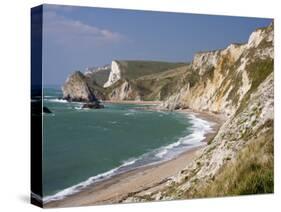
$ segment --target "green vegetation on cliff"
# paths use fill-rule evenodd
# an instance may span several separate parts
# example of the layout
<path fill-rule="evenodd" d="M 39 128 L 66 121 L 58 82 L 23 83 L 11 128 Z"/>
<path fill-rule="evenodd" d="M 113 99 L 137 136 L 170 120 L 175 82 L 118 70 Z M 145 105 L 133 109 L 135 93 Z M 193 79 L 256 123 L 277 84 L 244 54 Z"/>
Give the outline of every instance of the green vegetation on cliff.
<path fill-rule="evenodd" d="M 249 77 L 251 81 L 251 86 L 249 90 L 243 98 L 236 112 L 236 114 L 237 114 L 242 111 L 247 104 L 248 104 L 250 97 L 250 96 L 257 88 L 269 75 L 269 74 L 273 72 L 274 64 L 274 60 L 269 58 L 264 60 L 258 59 L 254 61 L 256 62 L 251 63 L 246 67 L 246 71 L 248 72 Z"/>
<path fill-rule="evenodd" d="M 109 99 L 114 98 L 121 98 L 123 97 L 118 97 L 117 93 L 120 94 L 120 89 L 125 82 L 129 85 L 131 92 L 122 100 L 134 100 L 139 98 L 142 100 L 164 100 L 178 90 L 183 84 L 184 86 L 183 77 L 188 70 L 188 64 L 180 63 L 157 62 L 153 61 L 117 61 L 120 67 L 121 71 L 122 78 L 118 81 L 109 87 L 104 89 L 105 96 Z M 128 93 L 128 88 L 122 93 Z"/>
<path fill-rule="evenodd" d="M 273 120 L 267 122 L 265 127 L 266 131 L 262 134 L 251 139 L 248 144 L 239 154 L 237 158 L 227 163 L 221 168 L 219 172 L 205 187 L 188 191 L 182 194 L 184 199 L 185 198 L 211 197 L 226 196 L 255 194 L 272 193 L 274 192 L 274 176 L 273 169 L 274 171 L 273 163 L 274 150 L 273 143 Z"/>
<path fill-rule="evenodd" d="M 140 97 L 141 96 L 143 100 L 164 100 L 175 92 L 179 89 L 184 85 L 183 78 L 188 69 L 187 65 L 182 65 L 182 66 L 159 73 L 156 73 L 144 76 L 132 81 L 132 83 L 137 89 L 140 93 Z"/>
<path fill-rule="evenodd" d="M 130 60 L 126 61 L 117 61 L 120 67 L 121 71 L 122 77 L 128 80 L 133 79 L 134 79 L 147 75 L 159 73 L 172 69 L 182 66 L 186 65 L 186 63 L 174 63 L 170 62 L 152 61 L 139 61 Z"/>
<path fill-rule="evenodd" d="M 98 86 L 103 87 L 104 84 L 108 79 L 110 71 L 110 68 L 108 68 L 108 69 L 96 71 L 90 74 L 91 77 L 90 77 Z"/>

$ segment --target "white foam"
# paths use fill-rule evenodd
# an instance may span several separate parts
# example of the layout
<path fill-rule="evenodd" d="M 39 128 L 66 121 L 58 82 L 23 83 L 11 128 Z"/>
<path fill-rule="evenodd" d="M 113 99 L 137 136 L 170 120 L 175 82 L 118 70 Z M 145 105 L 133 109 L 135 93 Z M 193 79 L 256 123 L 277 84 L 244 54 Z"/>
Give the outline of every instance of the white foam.
<path fill-rule="evenodd" d="M 130 158 L 130 159 L 123 161 L 121 168 L 122 167 L 123 167 L 134 164 L 139 158 Z"/>
<path fill-rule="evenodd" d="M 68 101 L 63 99 L 44 99 L 47 101 L 61 103 L 68 103 Z"/>
<path fill-rule="evenodd" d="M 127 112 L 123 115 L 127 116 L 131 116 L 136 114 L 137 112 L 137 110 L 133 109 L 129 109 L 128 111 L 130 112 Z"/>
<path fill-rule="evenodd" d="M 43 113 L 43 116 L 49 116 L 54 117 L 56 115 L 53 113 Z"/>
<path fill-rule="evenodd" d="M 157 156 L 155 157 L 162 158 L 164 158 L 162 157 L 168 153 L 168 149 L 164 149 L 155 155 Z"/>
<path fill-rule="evenodd" d="M 192 125 L 191 130 L 192 128 L 192 133 L 186 136 L 181 138 L 176 142 L 161 148 L 160 149 L 156 155 L 156 157 L 161 158 L 163 158 L 167 156 L 167 154 L 171 152 L 171 150 L 181 145 L 188 145 L 190 149 L 191 148 L 192 148 L 203 145 L 202 141 L 206 138 L 205 135 L 210 132 L 212 131 L 212 127 L 213 123 L 205 121 L 205 120 L 198 118 L 195 115 L 191 114 L 189 116 Z"/>
<path fill-rule="evenodd" d="M 62 190 L 53 195 L 47 196 L 43 198 L 43 200 L 44 204 L 45 204 L 51 201 L 60 200 L 66 197 L 67 196 L 74 194 L 80 191 L 86 187 L 96 182 L 98 182 L 109 178 L 114 175 L 117 171 L 119 169 L 126 166 L 133 164 L 138 159 L 134 159 L 132 160 L 126 161 L 121 165 L 115 168 L 108 171 L 89 178 L 87 180 L 75 185 Z"/>
<path fill-rule="evenodd" d="M 127 116 L 134 115 L 134 113 L 126 113 L 123 115 Z"/>

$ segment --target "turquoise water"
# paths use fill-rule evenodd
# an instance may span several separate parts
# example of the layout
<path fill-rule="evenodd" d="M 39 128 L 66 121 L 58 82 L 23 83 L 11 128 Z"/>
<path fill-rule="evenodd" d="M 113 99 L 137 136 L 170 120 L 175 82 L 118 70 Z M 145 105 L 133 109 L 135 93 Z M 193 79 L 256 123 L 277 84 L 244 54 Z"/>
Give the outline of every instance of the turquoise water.
<path fill-rule="evenodd" d="M 194 131 L 205 127 L 199 122 L 194 122 L 195 118 L 189 118 L 183 114 L 172 112 L 162 112 L 143 110 L 143 106 L 128 104 L 105 104 L 105 108 L 99 110 L 81 109 L 81 103 L 70 103 L 58 99 L 61 95 L 60 89 L 50 88 L 44 90 L 44 106 L 46 106 L 54 113 L 50 114 L 44 114 L 43 123 L 43 195 L 48 200 L 63 198 L 64 196 L 77 191 L 90 184 L 107 178 L 115 174 L 123 172 L 137 167 L 170 159 L 187 148 L 200 144 L 203 134 L 198 133 L 194 134 Z"/>

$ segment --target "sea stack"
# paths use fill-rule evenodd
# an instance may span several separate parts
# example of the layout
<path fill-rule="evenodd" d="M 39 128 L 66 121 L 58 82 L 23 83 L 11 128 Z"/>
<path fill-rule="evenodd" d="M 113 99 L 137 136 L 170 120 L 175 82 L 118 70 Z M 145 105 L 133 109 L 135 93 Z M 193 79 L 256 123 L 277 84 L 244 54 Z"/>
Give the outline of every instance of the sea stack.
<path fill-rule="evenodd" d="M 75 71 L 74 73 L 69 76 L 63 86 L 62 85 L 63 99 L 64 99 L 68 101 L 73 101 L 89 103 L 95 103 L 96 107 L 94 108 L 101 108 L 101 106 L 99 101 L 94 94 L 88 85 L 87 80 L 84 74 L 79 71 Z"/>

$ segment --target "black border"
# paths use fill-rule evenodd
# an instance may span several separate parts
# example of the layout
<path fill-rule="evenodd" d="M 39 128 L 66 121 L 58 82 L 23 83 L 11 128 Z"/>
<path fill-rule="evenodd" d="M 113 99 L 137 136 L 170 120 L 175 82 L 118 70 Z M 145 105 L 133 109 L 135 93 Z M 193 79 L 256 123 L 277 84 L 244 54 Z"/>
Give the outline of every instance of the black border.
<path fill-rule="evenodd" d="M 31 163 L 31 196 L 30 203 L 43 208 L 42 193 L 43 195 L 42 184 L 42 36 L 43 14 L 43 5 L 31 8 Z"/>

